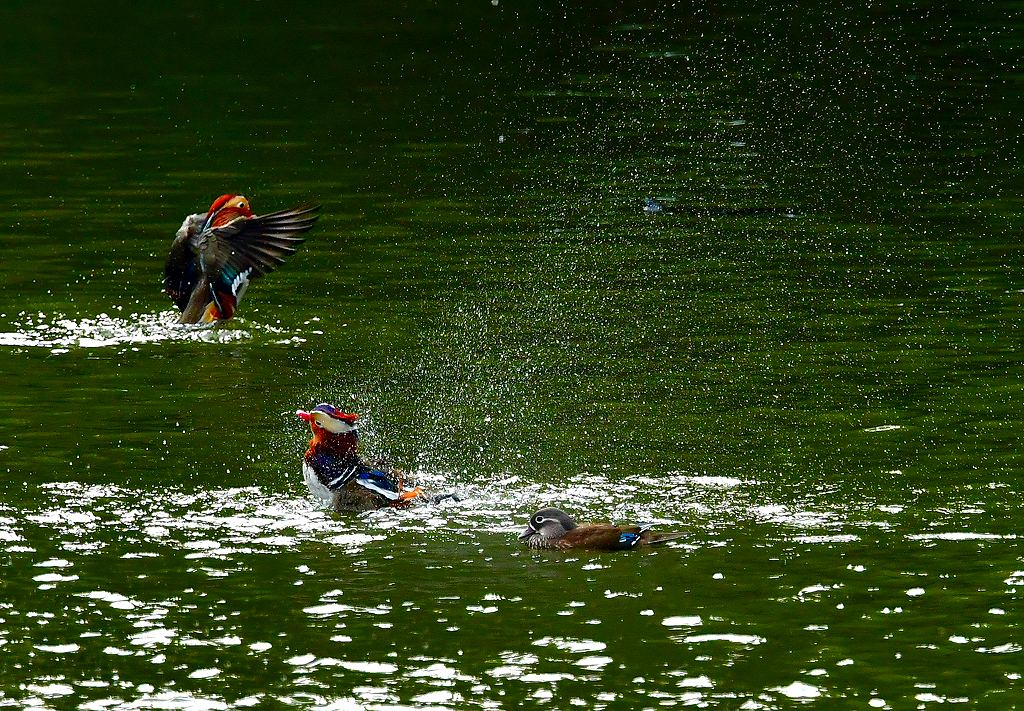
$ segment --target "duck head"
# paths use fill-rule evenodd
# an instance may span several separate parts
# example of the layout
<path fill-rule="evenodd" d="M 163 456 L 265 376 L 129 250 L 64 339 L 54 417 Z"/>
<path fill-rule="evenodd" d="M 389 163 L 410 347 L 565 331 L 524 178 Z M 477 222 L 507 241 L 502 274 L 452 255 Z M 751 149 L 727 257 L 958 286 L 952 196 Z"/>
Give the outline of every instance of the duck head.
<path fill-rule="evenodd" d="M 243 195 L 225 194 L 217 198 L 211 205 L 207 213 L 204 225 L 204 229 L 221 226 L 239 218 L 249 218 L 254 216 L 248 200 Z"/>
<path fill-rule="evenodd" d="M 527 527 L 519 536 L 520 540 L 526 541 L 536 536 L 552 541 L 560 539 L 569 531 L 577 527 L 575 522 L 567 513 L 555 508 L 544 508 L 532 515 Z"/>
<path fill-rule="evenodd" d="M 296 414 L 299 418 L 308 423 L 313 434 L 308 454 L 322 448 L 343 455 L 355 455 L 358 437 L 358 430 L 357 425 L 358 415 L 353 413 L 344 413 L 332 405 L 325 403 L 320 403 L 310 411 L 297 410 Z"/>

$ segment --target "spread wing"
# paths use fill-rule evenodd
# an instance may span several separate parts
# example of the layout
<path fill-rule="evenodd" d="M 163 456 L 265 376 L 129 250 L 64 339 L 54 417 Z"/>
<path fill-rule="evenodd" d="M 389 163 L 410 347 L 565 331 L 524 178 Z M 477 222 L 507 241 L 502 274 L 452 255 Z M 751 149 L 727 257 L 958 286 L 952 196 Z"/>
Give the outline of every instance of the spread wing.
<path fill-rule="evenodd" d="M 225 225 L 207 230 L 191 239 L 199 256 L 200 267 L 209 280 L 214 299 L 222 318 L 231 318 L 237 301 L 249 280 L 271 272 L 289 257 L 305 239 L 301 235 L 309 230 L 317 220 L 320 207 L 308 205 L 245 219 L 237 219 Z"/>
<path fill-rule="evenodd" d="M 198 234 L 206 217 L 202 214 L 194 214 L 186 217 L 175 236 L 165 267 L 164 290 L 182 312 L 186 309 L 191 295 L 200 279 L 201 271 L 197 254 L 191 242 Z"/>
<path fill-rule="evenodd" d="M 271 271 L 284 262 L 285 257 L 295 253 L 297 246 L 305 240 L 300 235 L 308 231 L 317 219 L 320 206 L 303 206 L 245 219 L 238 219 L 220 227 L 211 229 L 201 237 L 198 246 L 208 272 L 212 274 L 230 267 L 236 268 L 238 273 L 246 269 L 252 269 L 252 277 L 261 276 Z"/>

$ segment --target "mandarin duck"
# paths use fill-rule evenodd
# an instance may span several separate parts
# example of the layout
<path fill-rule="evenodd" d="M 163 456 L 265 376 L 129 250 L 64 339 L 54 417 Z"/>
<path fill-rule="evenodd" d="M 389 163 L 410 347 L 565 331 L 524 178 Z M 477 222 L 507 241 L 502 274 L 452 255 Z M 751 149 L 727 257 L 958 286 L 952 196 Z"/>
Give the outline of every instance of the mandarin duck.
<path fill-rule="evenodd" d="M 546 508 L 538 511 L 531 517 L 527 527 L 519 536 L 519 540 L 532 549 L 564 550 L 573 549 L 606 550 L 631 550 L 640 546 L 659 544 L 682 537 L 684 533 L 655 533 L 649 530 L 651 524 L 642 524 L 629 527 L 620 527 L 607 523 L 578 524 L 564 512 L 555 508 Z"/>
<path fill-rule="evenodd" d="M 303 477 L 311 493 L 328 503 L 338 512 L 360 512 L 392 506 L 403 506 L 425 495 L 421 486 L 405 487 L 402 473 L 380 462 L 366 463 L 357 452 L 358 436 L 357 415 L 340 411 L 332 405 L 323 403 L 309 411 L 297 410 L 296 415 L 309 424 L 313 435 L 302 463 Z"/>
<path fill-rule="evenodd" d="M 238 195 L 222 195 L 215 200 L 205 214 L 199 213 L 187 216 L 173 239 L 165 270 L 164 289 L 180 311 L 179 323 L 191 324 L 201 322 L 208 323 L 230 319 L 251 280 L 272 271 L 305 240 L 300 235 L 308 231 L 317 219 L 320 206 L 306 205 L 258 216 L 253 213 L 246 197 Z"/>

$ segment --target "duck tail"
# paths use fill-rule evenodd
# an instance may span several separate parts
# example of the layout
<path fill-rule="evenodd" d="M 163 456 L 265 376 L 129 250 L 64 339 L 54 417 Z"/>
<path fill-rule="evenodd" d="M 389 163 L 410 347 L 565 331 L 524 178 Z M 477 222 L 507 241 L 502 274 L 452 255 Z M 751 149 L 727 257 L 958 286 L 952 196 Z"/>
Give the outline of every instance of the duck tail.
<path fill-rule="evenodd" d="M 683 538 L 686 534 L 682 532 L 657 532 L 646 532 L 649 537 L 646 542 L 652 545 L 656 545 Z"/>

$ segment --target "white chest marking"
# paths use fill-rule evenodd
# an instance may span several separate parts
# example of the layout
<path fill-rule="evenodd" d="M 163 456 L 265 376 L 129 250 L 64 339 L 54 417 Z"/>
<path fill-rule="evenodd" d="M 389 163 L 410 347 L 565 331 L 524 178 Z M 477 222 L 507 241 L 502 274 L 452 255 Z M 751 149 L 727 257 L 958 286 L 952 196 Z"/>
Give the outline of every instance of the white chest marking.
<path fill-rule="evenodd" d="M 328 503 L 333 502 L 333 494 L 319 479 L 317 474 L 307 462 L 303 461 L 302 466 L 302 471 L 304 480 L 311 493 L 315 496 Z"/>

